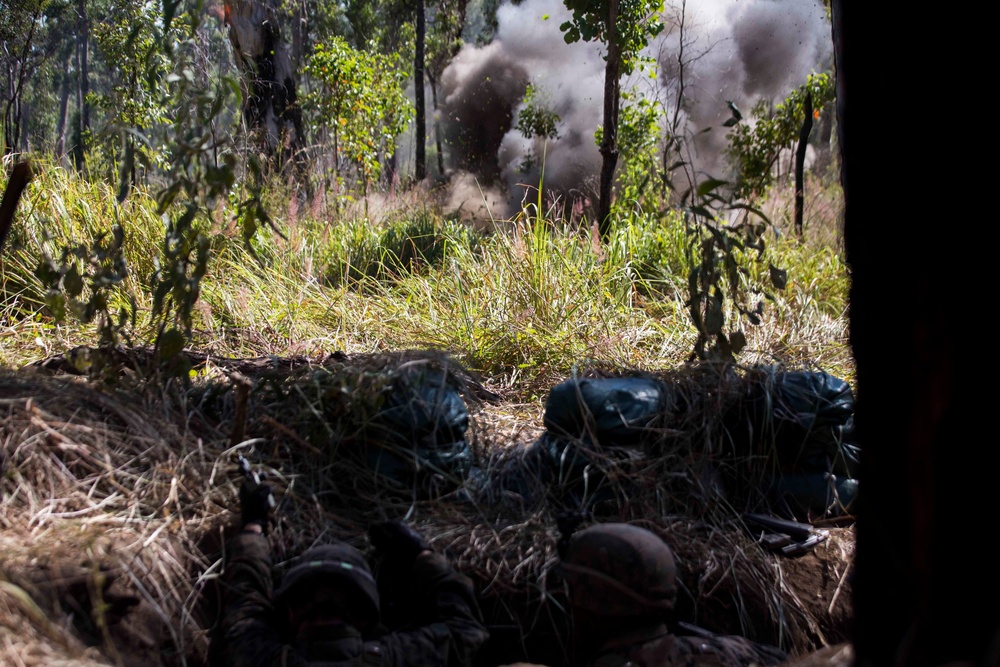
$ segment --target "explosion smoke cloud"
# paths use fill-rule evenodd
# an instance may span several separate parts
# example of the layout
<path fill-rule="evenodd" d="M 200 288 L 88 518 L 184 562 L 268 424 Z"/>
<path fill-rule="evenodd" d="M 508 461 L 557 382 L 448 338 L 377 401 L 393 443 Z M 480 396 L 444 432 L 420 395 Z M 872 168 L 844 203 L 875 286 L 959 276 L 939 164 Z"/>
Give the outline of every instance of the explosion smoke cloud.
<path fill-rule="evenodd" d="M 555 192 L 587 191 L 599 170 L 600 158 L 593 134 L 602 121 L 604 67 L 603 48 L 597 43 L 565 44 L 559 25 L 570 17 L 561 0 L 527 0 L 516 6 L 507 3 L 497 11 L 498 27 L 494 40 L 485 47 L 466 45 L 443 74 L 441 115 L 450 168 L 470 171 L 485 183 L 501 182 L 508 190 L 511 205 L 523 198 L 526 187 L 537 186 L 540 164 L 522 172 L 528 152 L 537 153 L 538 145 L 514 128 L 526 87 L 533 83 L 561 119 L 558 139 L 548 142 L 545 152 L 545 187 Z M 688 133 L 712 127 L 692 144 L 696 164 L 701 171 L 722 175 L 725 168 L 722 158 L 727 139 L 720 123 L 728 117 L 728 100 L 748 111 L 759 99 L 778 100 L 804 81 L 809 73 L 830 68 L 832 47 L 826 11 L 818 0 L 703 0 L 681 4 L 679 0 L 663 12 L 667 29 L 648 47 L 646 55 L 656 63 L 659 75 L 655 82 L 639 71 L 622 87 L 659 100 L 668 112 L 679 109 L 679 124 Z M 684 65 L 684 100 L 677 107 L 679 59 Z"/>

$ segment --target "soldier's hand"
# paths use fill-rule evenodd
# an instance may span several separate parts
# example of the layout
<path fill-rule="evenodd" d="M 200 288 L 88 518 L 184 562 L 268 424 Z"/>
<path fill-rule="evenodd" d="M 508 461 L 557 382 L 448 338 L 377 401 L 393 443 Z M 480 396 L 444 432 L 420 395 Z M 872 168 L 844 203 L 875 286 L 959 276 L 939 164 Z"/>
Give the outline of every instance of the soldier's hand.
<path fill-rule="evenodd" d="M 266 530 L 271 508 L 273 504 L 273 491 L 270 485 L 256 482 L 246 477 L 240 487 L 239 495 L 243 527 L 251 523 L 256 523 Z"/>
<path fill-rule="evenodd" d="M 421 534 L 405 523 L 398 521 L 388 521 L 374 524 L 368 529 L 369 540 L 382 559 L 402 565 L 412 565 L 420 553 L 426 550 L 431 550 L 431 546 Z"/>

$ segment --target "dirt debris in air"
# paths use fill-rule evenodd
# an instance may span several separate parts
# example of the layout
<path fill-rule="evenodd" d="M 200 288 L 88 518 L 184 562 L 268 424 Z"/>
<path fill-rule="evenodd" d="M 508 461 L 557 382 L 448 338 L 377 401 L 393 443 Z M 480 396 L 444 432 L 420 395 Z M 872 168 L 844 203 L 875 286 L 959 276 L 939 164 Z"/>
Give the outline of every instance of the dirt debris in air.
<path fill-rule="evenodd" d="M 522 471 L 531 462 L 527 453 L 544 430 L 539 412 L 488 391 L 479 379 L 442 353 L 415 351 L 376 355 L 332 355 L 327 358 L 229 360 L 191 354 L 198 376 L 187 385 L 157 380 L 145 351 L 126 351 L 97 378 L 89 378 L 53 359 L 0 376 L 0 663 L 15 665 L 203 665 L 209 662 L 211 632 L 219 617 L 222 545 L 233 528 L 240 478 L 234 460 L 238 450 L 267 472 L 280 500 L 271 534 L 277 564 L 318 540 L 342 539 L 366 551 L 365 529 L 372 521 L 406 517 L 475 581 L 493 638 L 480 656 L 484 666 L 527 660 L 560 665 L 566 630 L 562 584 L 549 572 L 556 559 L 556 515 L 568 503 L 564 488 L 542 485 Z M 782 646 L 798 657 L 820 648 L 843 657 L 851 614 L 850 566 L 854 547 L 853 527 L 828 527 L 828 540 L 798 558 L 781 557 L 758 547 L 733 510 L 704 480 L 705 445 L 716 433 L 720 408 L 741 378 L 697 369 L 666 373 L 684 391 L 689 408 L 683 428 L 663 428 L 643 454 L 594 461 L 603 474 L 605 496 L 591 505 L 594 521 L 634 521 L 661 534 L 675 549 L 683 584 L 677 610 L 680 620 Z M 381 437 L 388 397 L 417 372 L 460 394 L 468 410 L 466 454 L 456 446 L 429 471 L 392 467 L 414 450 Z M 407 485 L 392 479 L 402 469 Z M 444 468 L 459 459 L 461 468 Z"/>

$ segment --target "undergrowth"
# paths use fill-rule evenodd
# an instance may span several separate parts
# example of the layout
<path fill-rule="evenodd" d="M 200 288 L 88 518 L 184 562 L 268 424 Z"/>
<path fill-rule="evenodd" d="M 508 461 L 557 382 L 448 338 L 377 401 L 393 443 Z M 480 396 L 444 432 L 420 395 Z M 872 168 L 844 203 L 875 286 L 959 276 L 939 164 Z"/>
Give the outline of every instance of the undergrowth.
<path fill-rule="evenodd" d="M 506 226 L 514 231 L 483 233 L 449 219 L 429 203 L 411 199 L 382 202 L 383 213 L 374 219 L 347 214 L 336 218 L 326 206 L 303 204 L 291 193 L 271 213 L 280 236 L 265 225 L 247 244 L 234 223 L 235 211 L 221 204 L 210 229 L 211 257 L 194 318 L 194 345 L 220 355 L 241 356 L 367 352 L 418 347 L 442 348 L 504 385 L 545 383 L 567 374 L 578 361 L 592 359 L 627 367 L 668 368 L 687 360 L 696 336 L 684 305 L 688 266 L 687 239 L 680 214 L 631 211 L 604 246 L 594 242 L 587 228 L 526 209 Z M 88 242 L 120 223 L 125 232 L 124 253 L 129 273 L 112 291 L 113 307 L 124 305 L 127 294 L 136 299 L 137 319 L 125 334 L 137 345 L 151 341 L 149 282 L 158 260 L 164 225 L 150 192 L 138 188 L 119 206 L 112 187 L 71 175 L 61 168 L 44 165 L 24 199 L 0 266 L 0 364 L 14 367 L 79 344 L 95 344 L 95 331 L 70 319 L 58 324 L 46 303 L 46 287 L 36 274 L 40 260 L 67 245 Z M 747 329 L 748 347 L 739 361 L 808 360 L 850 380 L 854 368 L 846 343 L 847 272 L 839 251 L 829 243 L 798 243 L 787 235 L 767 237 L 770 261 L 788 271 L 788 287 L 766 295 L 761 325 Z M 748 263 L 747 281 L 760 278 Z M 268 201 L 282 201 L 274 192 Z"/>

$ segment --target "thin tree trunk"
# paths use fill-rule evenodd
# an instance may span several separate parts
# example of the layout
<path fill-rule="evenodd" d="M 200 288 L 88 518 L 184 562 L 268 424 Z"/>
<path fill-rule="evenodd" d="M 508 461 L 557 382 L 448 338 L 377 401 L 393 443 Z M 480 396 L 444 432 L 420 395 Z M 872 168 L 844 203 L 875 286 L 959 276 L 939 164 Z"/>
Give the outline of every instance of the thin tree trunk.
<path fill-rule="evenodd" d="M 301 70 L 302 65 L 303 51 L 302 7 L 300 3 L 295 3 L 295 7 L 292 13 L 291 42 L 291 58 L 293 71 L 297 72 Z"/>
<path fill-rule="evenodd" d="M 414 62 L 415 127 L 415 141 L 416 145 L 415 166 L 415 177 L 417 181 L 422 181 L 426 176 L 426 119 L 424 77 L 425 66 L 424 62 L 425 40 L 425 0 L 417 0 L 416 11 L 416 38 Z"/>
<path fill-rule="evenodd" d="M 14 118 L 18 116 L 18 109 L 19 101 L 16 86 L 16 69 L 12 68 L 8 73 L 8 78 L 6 95 L 7 99 L 4 109 L 3 120 L 3 127 L 4 135 L 3 139 L 4 153 L 9 154 L 16 152 L 16 148 L 19 138 L 20 124 L 14 122 Z"/>
<path fill-rule="evenodd" d="M 23 118 L 23 97 L 24 87 L 29 66 L 29 60 L 33 38 L 39 17 L 37 13 L 31 16 L 30 29 L 20 54 L 15 61 L 16 65 L 8 73 L 8 102 L 4 114 L 5 148 L 8 153 L 12 153 L 23 147 L 22 142 L 24 135 L 22 122 Z"/>
<path fill-rule="evenodd" d="M 84 167 L 87 135 L 90 127 L 90 110 L 87 98 L 89 94 L 89 24 L 87 16 L 85 0 L 78 0 L 77 49 L 77 61 L 79 77 L 77 91 L 77 140 L 74 149 L 75 163 L 78 171 L 82 171 Z"/>
<path fill-rule="evenodd" d="M 19 123 L 20 153 L 27 153 L 31 151 L 31 140 L 29 129 L 28 120 L 31 116 L 31 106 L 22 101 L 18 108 L 19 116 Z"/>
<path fill-rule="evenodd" d="M 803 225 L 804 205 L 804 165 L 809 137 L 813 124 L 813 109 L 811 92 L 807 91 L 804 102 L 804 120 L 800 132 L 795 158 L 795 185 L 794 208 L 794 227 L 797 238 L 801 241 L 804 237 Z"/>
<path fill-rule="evenodd" d="M 609 34 L 607 60 L 605 72 L 603 135 L 600 150 L 602 157 L 602 165 L 600 179 L 600 196 L 598 216 L 598 225 L 601 238 L 605 242 L 610 238 L 611 226 L 610 211 L 613 189 L 613 183 L 618 157 L 617 134 L 620 105 L 620 83 L 621 49 L 615 38 L 615 31 L 611 30 Z M 610 0 L 609 6 L 608 26 L 615 26 L 617 19 L 618 0 Z"/>
<path fill-rule="evenodd" d="M 832 153 L 832 144 L 834 120 L 835 108 L 835 104 L 827 104 L 821 112 L 818 131 L 819 135 L 817 143 L 817 157 L 816 164 L 818 173 L 823 173 L 830 164 Z"/>
<path fill-rule="evenodd" d="M 66 139 L 66 132 L 68 116 L 71 78 L 69 68 L 71 55 L 68 49 L 64 54 L 62 71 L 59 84 L 60 90 L 60 105 L 57 120 L 56 139 L 55 141 L 54 152 L 56 159 L 60 159 L 65 155 Z"/>

